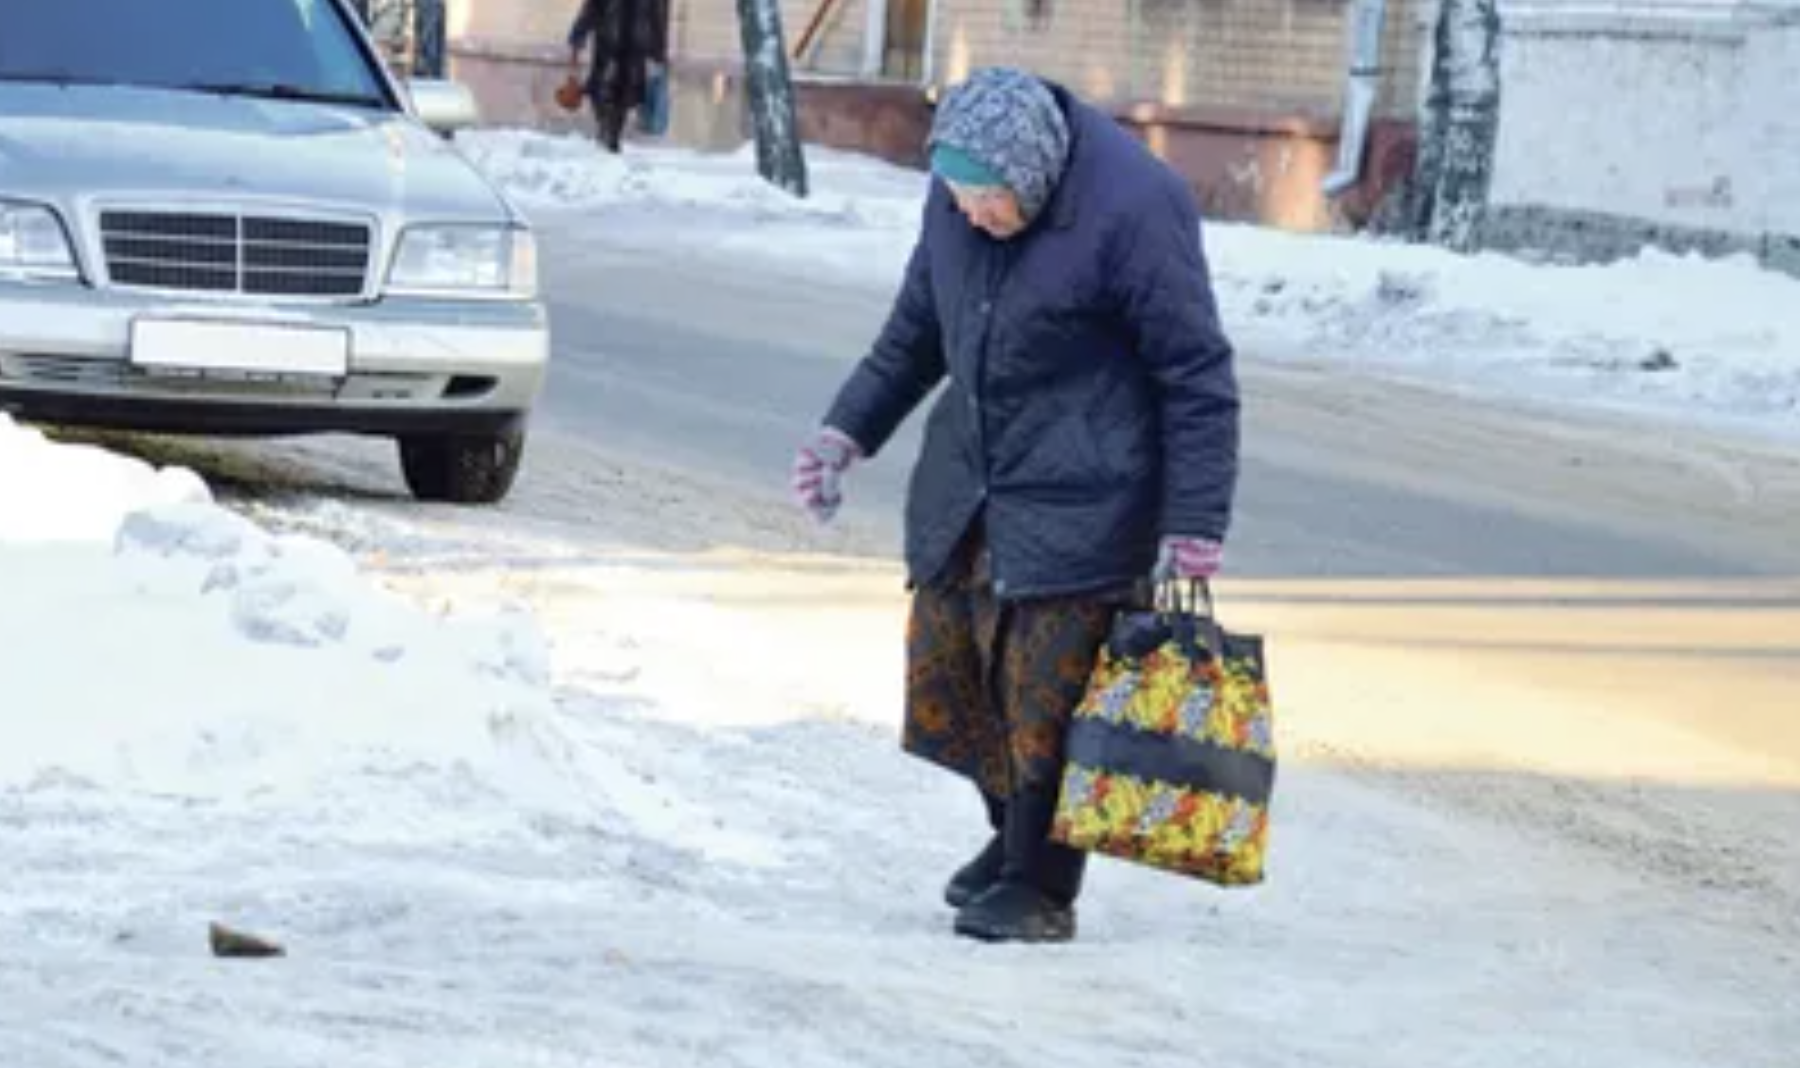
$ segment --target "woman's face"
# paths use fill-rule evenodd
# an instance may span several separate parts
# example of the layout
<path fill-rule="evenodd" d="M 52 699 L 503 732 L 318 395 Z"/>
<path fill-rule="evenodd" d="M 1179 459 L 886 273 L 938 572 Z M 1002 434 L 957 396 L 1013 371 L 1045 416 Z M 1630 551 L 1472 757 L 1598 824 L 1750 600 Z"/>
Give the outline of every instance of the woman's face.
<path fill-rule="evenodd" d="M 999 187 L 968 187 L 953 183 L 948 183 L 957 207 L 971 225 L 997 239 L 1005 240 L 1015 236 L 1025 228 L 1025 222 L 1016 196 L 1009 190 Z"/>

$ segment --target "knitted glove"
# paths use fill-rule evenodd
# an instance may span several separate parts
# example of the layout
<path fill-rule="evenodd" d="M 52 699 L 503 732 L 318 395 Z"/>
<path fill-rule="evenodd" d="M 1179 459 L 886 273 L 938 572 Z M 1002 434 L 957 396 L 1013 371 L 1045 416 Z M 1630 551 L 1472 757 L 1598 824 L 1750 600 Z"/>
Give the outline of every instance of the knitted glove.
<path fill-rule="evenodd" d="M 1158 559 L 1152 576 L 1155 581 L 1210 579 L 1216 576 L 1222 568 L 1223 544 L 1203 537 L 1169 536 L 1162 539 Z"/>
<path fill-rule="evenodd" d="M 842 503 L 841 482 L 843 474 L 862 458 L 862 450 L 846 434 L 829 427 L 821 429 L 812 441 L 801 447 L 795 458 L 792 473 L 792 490 L 797 504 L 821 524 L 829 523 Z"/>

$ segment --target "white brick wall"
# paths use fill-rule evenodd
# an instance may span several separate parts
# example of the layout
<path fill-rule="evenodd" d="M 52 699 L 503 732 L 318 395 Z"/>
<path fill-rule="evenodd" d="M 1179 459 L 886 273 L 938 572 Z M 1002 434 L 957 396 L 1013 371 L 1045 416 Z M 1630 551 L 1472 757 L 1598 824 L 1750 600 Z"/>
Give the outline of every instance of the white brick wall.
<path fill-rule="evenodd" d="M 1800 92 L 1796 92 L 1796 72 L 1800 72 L 1800 28 L 1790 25 L 1752 35 L 1747 47 L 1742 106 L 1736 114 L 1732 177 L 1737 200 L 1736 211 L 1742 225 L 1761 232 L 1800 235 Z"/>
<path fill-rule="evenodd" d="M 1491 200 L 1497 205 L 1599 212 L 1669 224 L 1744 234 L 1800 231 L 1800 97 L 1794 90 L 1793 72 L 1800 69 L 1800 29 L 1761 20 L 1734 21 L 1693 10 L 1660 12 L 1640 3 L 1629 14 L 1581 15 L 1540 1 L 1503 13 L 1501 121 Z"/>

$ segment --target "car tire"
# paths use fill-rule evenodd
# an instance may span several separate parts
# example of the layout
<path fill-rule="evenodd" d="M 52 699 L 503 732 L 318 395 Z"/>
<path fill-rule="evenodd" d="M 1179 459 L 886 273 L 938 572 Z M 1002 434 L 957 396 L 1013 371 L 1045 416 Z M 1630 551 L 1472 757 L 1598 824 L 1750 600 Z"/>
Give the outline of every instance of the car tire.
<path fill-rule="evenodd" d="M 416 500 L 472 505 L 496 504 L 503 500 L 511 490 L 523 457 L 525 434 L 520 428 L 490 434 L 410 436 L 399 439 L 401 464 L 406 483 Z"/>

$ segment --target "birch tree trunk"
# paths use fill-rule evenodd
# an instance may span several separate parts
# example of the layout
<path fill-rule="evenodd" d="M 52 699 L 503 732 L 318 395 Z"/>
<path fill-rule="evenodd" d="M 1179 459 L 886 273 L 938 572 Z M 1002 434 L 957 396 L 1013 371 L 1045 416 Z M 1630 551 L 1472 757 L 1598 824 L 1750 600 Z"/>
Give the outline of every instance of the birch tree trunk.
<path fill-rule="evenodd" d="M 446 76 L 446 23 L 445 0 L 414 0 L 413 14 L 414 60 L 413 76 L 425 78 L 440 79 Z"/>
<path fill-rule="evenodd" d="M 759 171 L 764 179 L 802 199 L 809 195 L 808 175 L 800 136 L 791 75 L 783 34 L 778 0 L 737 0 L 748 90 L 748 102 L 755 134 Z"/>
<path fill-rule="evenodd" d="M 1422 110 L 1418 164 L 1415 171 L 1411 220 L 1415 237 L 1460 252 L 1473 252 L 1479 247 L 1491 183 L 1499 123 L 1501 26 L 1496 0 L 1442 0 L 1436 29 L 1429 91 Z"/>

